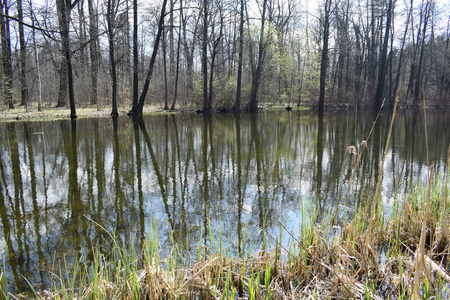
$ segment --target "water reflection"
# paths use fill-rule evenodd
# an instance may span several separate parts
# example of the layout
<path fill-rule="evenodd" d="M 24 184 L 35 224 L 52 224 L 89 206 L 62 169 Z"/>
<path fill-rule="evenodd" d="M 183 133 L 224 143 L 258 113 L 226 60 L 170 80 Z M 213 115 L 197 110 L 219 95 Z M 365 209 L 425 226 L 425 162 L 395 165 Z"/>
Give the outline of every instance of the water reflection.
<path fill-rule="evenodd" d="M 220 243 L 210 245 L 209 231 L 236 254 L 248 252 L 271 240 L 264 238 L 263 230 L 278 238 L 284 227 L 296 234 L 301 224 L 302 208 L 309 212 L 315 207 L 319 220 L 328 220 L 339 208 L 335 222 L 352 212 L 356 205 L 369 201 L 379 171 L 390 115 L 382 115 L 372 126 L 377 116 L 371 113 L 334 113 L 323 117 L 297 112 L 262 112 L 255 115 L 218 115 L 213 117 L 192 115 L 169 115 L 148 117 L 143 120 L 125 118 L 0 124 L 0 252 L 6 263 L 6 273 L 12 288 L 19 291 L 28 289 L 22 274 L 40 290 L 48 287 L 49 270 L 67 253 L 90 259 L 93 244 L 107 251 L 112 242 L 102 227 L 116 234 L 119 240 L 129 243 L 134 241 L 141 247 L 153 219 L 157 219 L 160 227 L 160 243 L 166 250 L 170 244 L 169 232 L 176 241 L 195 249 L 198 242 L 207 244 L 210 248 L 219 247 Z M 397 117 L 384 172 L 382 199 L 387 208 L 416 181 L 427 177 L 427 158 L 424 139 L 425 129 L 422 113 L 400 112 Z M 429 161 L 438 170 L 445 168 L 445 157 L 450 137 L 449 114 L 441 111 L 428 113 Z M 355 145 L 357 154 L 348 153 L 347 146 Z M 360 144 L 367 139 L 367 149 Z"/>

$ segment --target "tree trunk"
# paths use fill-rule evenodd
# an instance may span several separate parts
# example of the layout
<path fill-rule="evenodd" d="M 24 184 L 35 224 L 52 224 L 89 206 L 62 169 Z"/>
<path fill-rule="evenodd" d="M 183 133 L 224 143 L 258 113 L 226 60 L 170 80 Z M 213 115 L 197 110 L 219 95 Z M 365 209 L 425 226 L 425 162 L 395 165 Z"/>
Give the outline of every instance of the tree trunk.
<path fill-rule="evenodd" d="M 60 67 L 58 71 L 59 75 L 59 82 L 58 99 L 56 107 L 60 108 L 65 107 L 67 106 L 66 97 L 67 99 L 68 89 L 68 76 L 67 65 L 65 61 L 61 59 L 60 63 Z"/>
<path fill-rule="evenodd" d="M 138 49 L 138 25 L 137 0 L 133 0 L 133 105 L 137 105 L 138 101 L 138 67 L 138 54 L 139 56 Z"/>
<path fill-rule="evenodd" d="M 376 90 L 372 106 L 377 110 L 381 109 L 383 102 L 384 87 L 385 83 L 385 78 L 387 58 L 387 52 L 390 30 L 392 15 L 393 7 L 395 3 L 392 2 L 395 0 L 389 0 L 385 32 L 382 50 L 381 53 L 379 66 L 378 71 L 378 76 Z"/>
<path fill-rule="evenodd" d="M 217 54 L 217 49 L 220 43 L 222 37 L 223 31 L 223 18 L 221 14 L 221 19 L 219 36 L 218 37 L 214 43 L 212 51 L 211 64 L 210 74 L 209 85 L 209 92 L 208 99 L 209 107 L 212 107 L 212 103 L 213 97 L 214 88 L 213 84 L 214 76 L 215 61 Z M 214 31 L 214 25 L 212 30 Z"/>
<path fill-rule="evenodd" d="M 426 33 L 427 26 L 430 14 L 431 6 L 430 2 L 427 0 L 426 1 L 425 7 L 421 14 L 424 14 L 423 19 L 423 25 L 422 32 L 420 40 L 420 50 L 419 59 L 415 81 L 414 87 L 413 102 L 414 106 L 417 107 L 420 105 L 419 102 L 420 89 L 421 79 L 421 74 L 423 62 L 424 53 L 424 49 Z"/>
<path fill-rule="evenodd" d="M 160 40 L 162 32 L 164 25 L 164 20 L 167 0 L 163 0 L 158 27 L 157 33 L 151 58 L 149 67 L 144 84 L 144 86 L 138 102 L 136 105 L 133 105 L 132 110 L 127 114 L 130 116 L 142 116 L 142 113 L 145 100 L 149 87 L 150 82 L 153 72 Z"/>
<path fill-rule="evenodd" d="M 414 17 L 411 17 L 411 21 L 412 35 L 411 33 L 412 40 L 410 43 L 411 51 L 412 53 L 410 61 L 411 61 L 409 77 L 407 89 L 405 98 L 408 100 L 412 100 L 412 99 L 414 92 L 414 85 L 416 74 L 417 66 L 416 68 L 417 58 L 417 49 L 418 41 L 420 37 L 420 26 L 422 22 L 420 17 L 419 26 L 419 27 L 417 31 L 417 38 L 415 38 L 414 34 L 414 30 L 415 26 L 413 20 L 414 22 Z M 412 10 L 413 8 L 413 0 L 410 0 L 410 6 Z"/>
<path fill-rule="evenodd" d="M 207 55 L 207 50 L 208 28 L 208 0 L 203 0 L 203 6 L 202 11 L 203 15 L 202 42 L 201 68 L 203 86 L 203 113 L 207 114 L 211 112 L 211 106 L 208 100 L 208 78 Z"/>
<path fill-rule="evenodd" d="M 252 83 L 251 88 L 250 101 L 248 110 L 251 112 L 256 112 L 258 109 L 258 94 L 259 88 L 261 81 L 262 70 L 265 57 L 266 47 L 264 39 L 265 39 L 265 27 L 267 4 L 267 0 L 264 0 L 263 3 L 262 15 L 260 33 L 259 39 L 258 54 L 258 59 L 256 67 L 254 72 L 252 72 Z"/>
<path fill-rule="evenodd" d="M 173 100 L 171 106 L 170 111 L 174 111 L 177 99 L 178 91 L 179 76 L 180 56 L 181 38 L 180 33 L 178 37 L 177 48 L 176 63 L 175 82 L 174 87 Z"/>
<path fill-rule="evenodd" d="M 174 24 L 174 0 L 170 0 L 169 24 L 168 45 L 169 64 L 168 83 L 169 84 L 168 89 L 168 96 L 172 96 L 173 92 L 174 85 L 175 65 L 175 33 L 174 29 L 176 28 Z"/>
<path fill-rule="evenodd" d="M 130 0 L 124 1 L 125 6 L 125 10 L 118 18 L 118 22 L 121 18 L 125 18 L 124 30 L 120 32 L 124 35 L 123 39 L 125 43 L 123 45 L 119 45 L 119 48 L 123 54 L 121 54 L 122 60 L 124 61 L 123 65 L 124 70 L 119 74 L 124 74 L 124 78 L 120 82 L 122 83 L 120 87 L 121 87 L 122 94 L 125 94 L 127 98 L 132 97 L 132 92 L 130 92 L 130 84 L 131 86 L 134 78 L 132 57 L 133 53 L 132 38 L 131 32 L 132 26 L 130 22 Z M 117 6 L 121 5 L 121 1 L 118 1 Z"/>
<path fill-rule="evenodd" d="M 376 75 L 377 53 L 377 36 L 379 28 L 374 25 L 378 24 L 376 19 L 375 4 L 375 0 L 370 0 L 370 34 L 366 37 L 367 41 L 367 45 L 368 49 L 367 50 L 368 54 L 367 61 L 367 74 L 365 80 L 365 96 L 370 95 L 370 98 L 374 93 L 374 83 L 376 80 Z"/>
<path fill-rule="evenodd" d="M 9 21 L 7 17 L 9 13 L 8 5 L 9 5 L 7 0 L 0 0 L 0 30 L 1 36 L 2 58 L 2 64 L 3 86 L 3 91 L 6 103 L 10 109 L 14 109 L 13 97 L 12 92 L 12 70 L 11 49 L 10 32 Z"/>
<path fill-rule="evenodd" d="M 319 78 L 320 84 L 319 104 L 318 108 L 319 114 L 322 117 L 324 109 L 325 92 L 326 84 L 326 75 L 328 64 L 328 58 L 329 28 L 330 24 L 329 20 L 332 0 L 326 0 L 325 4 L 323 36 L 323 44 L 321 56 L 320 79 Z"/>
<path fill-rule="evenodd" d="M 244 48 L 243 50 L 244 40 L 244 0 L 240 0 L 240 10 L 239 33 L 239 49 L 237 77 L 237 83 L 236 96 L 235 105 L 233 110 L 237 112 L 241 111 L 241 101 L 242 79 L 243 60 L 243 56 Z"/>
<path fill-rule="evenodd" d="M 82 71 L 84 74 L 86 67 L 86 60 L 87 62 L 86 55 L 85 45 L 86 43 L 86 25 L 84 9 L 84 0 L 79 0 L 77 3 L 79 30 L 79 35 L 78 40 L 79 48 L 78 53 L 79 51 L 79 62 L 82 67 Z"/>
<path fill-rule="evenodd" d="M 363 68 L 363 54 L 362 52 L 360 27 L 359 26 L 355 24 L 354 27 L 356 42 L 356 61 L 354 70 L 355 72 L 355 82 L 354 86 L 355 92 L 353 97 L 355 98 L 355 108 L 359 108 L 361 102 L 356 100 L 357 99 L 361 97 L 360 93 L 361 87 L 361 76 Z"/>
<path fill-rule="evenodd" d="M 167 36 L 165 28 L 164 30 L 163 28 L 162 41 L 163 68 L 164 86 L 164 110 L 168 110 L 168 83 L 167 64 L 167 49 L 166 45 L 167 41 Z"/>
<path fill-rule="evenodd" d="M 412 11 L 412 5 L 410 9 L 408 12 L 405 30 L 404 33 L 400 50 L 398 61 L 397 71 L 396 76 L 394 80 L 393 99 L 391 106 L 393 107 L 395 99 L 399 86 L 401 72 L 403 59 L 405 42 L 406 42 L 406 37 L 408 32 L 409 22 L 411 17 Z"/>
<path fill-rule="evenodd" d="M 75 103 L 73 75 L 70 48 L 69 33 L 70 13 L 72 6 L 70 2 L 65 0 L 57 0 L 56 3 L 58 13 L 58 17 L 60 26 L 60 32 L 62 43 L 62 47 L 64 54 L 65 61 L 67 68 L 67 74 L 69 94 L 70 107 L 71 113 L 70 115 L 71 119 L 77 118 L 75 106 Z"/>
<path fill-rule="evenodd" d="M 180 0 L 180 15 L 179 24 L 178 37 L 176 55 L 176 66 L 175 81 L 175 85 L 174 90 L 173 99 L 170 110 L 171 111 L 175 110 L 176 100 L 177 102 L 178 90 L 179 76 L 180 60 L 181 40 L 181 34 L 183 15 L 183 10 L 182 8 L 183 4 L 182 0 Z"/>
<path fill-rule="evenodd" d="M 193 39 L 191 45 L 189 45 L 187 37 L 187 31 L 188 33 L 187 24 L 188 19 L 183 13 L 181 18 L 183 31 L 183 38 L 184 54 L 186 61 L 186 85 L 187 95 L 188 99 L 191 96 L 194 89 L 194 54 L 196 38 Z M 198 24 L 200 22 L 200 18 L 196 18 L 193 35 L 195 37 L 197 36 Z M 179 11 L 183 12 L 184 8 L 181 6 Z"/>
<path fill-rule="evenodd" d="M 448 67 L 450 64 L 450 55 L 449 51 L 450 47 L 449 48 L 450 42 L 450 23 L 448 23 L 446 33 L 447 31 L 447 37 L 445 41 L 444 63 L 440 77 L 439 91 L 438 96 L 439 94 L 439 106 L 443 106 L 443 104 L 445 100 L 445 93 L 446 93 L 448 97 L 448 93 L 450 88 L 450 78 L 445 75 L 448 74 Z"/>
<path fill-rule="evenodd" d="M 30 12 L 32 28 L 32 37 L 34 54 L 34 58 L 37 71 L 38 85 L 38 111 L 41 112 L 42 110 L 42 85 L 41 78 L 40 65 L 37 48 L 36 37 L 35 23 L 35 19 L 33 13 L 32 3 L 30 0 Z"/>
<path fill-rule="evenodd" d="M 27 86 L 26 67 L 26 46 L 24 33 L 23 16 L 22 0 L 17 0 L 18 20 L 19 33 L 20 55 L 20 72 L 21 94 L 21 102 L 25 107 L 26 111 L 28 111 L 28 90 Z"/>
<path fill-rule="evenodd" d="M 112 109 L 111 116 L 115 117 L 118 116 L 117 103 L 117 80 L 116 63 L 114 51 L 115 51 L 114 44 L 115 33 L 114 30 L 115 26 L 115 22 L 116 0 L 108 0 L 107 5 L 107 10 L 106 17 L 108 34 L 109 54 L 111 68 L 112 90 Z"/>
<path fill-rule="evenodd" d="M 98 21 L 97 13 L 93 4 L 93 0 L 88 0 L 89 22 L 89 32 L 90 38 L 89 49 L 90 53 L 91 87 L 92 90 L 91 95 L 91 104 L 96 106 L 98 99 L 97 100 L 98 83 L 99 56 Z"/>

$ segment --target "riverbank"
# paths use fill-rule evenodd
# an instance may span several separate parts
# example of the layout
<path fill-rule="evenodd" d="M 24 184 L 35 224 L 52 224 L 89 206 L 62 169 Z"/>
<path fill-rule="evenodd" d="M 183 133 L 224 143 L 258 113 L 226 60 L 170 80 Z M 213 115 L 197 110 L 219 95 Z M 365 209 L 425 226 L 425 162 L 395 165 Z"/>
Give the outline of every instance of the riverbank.
<path fill-rule="evenodd" d="M 60 108 L 45 106 L 40 113 L 36 108 L 32 108 L 26 111 L 24 106 L 18 106 L 14 109 L 8 109 L 5 105 L 0 105 L 0 122 L 29 121 L 49 121 L 69 119 L 70 121 L 70 107 Z M 77 119 L 90 118 L 111 117 L 111 109 L 99 109 L 95 106 L 89 106 L 87 107 L 77 108 Z M 160 107 L 154 106 L 145 106 L 143 110 L 143 115 L 156 114 L 163 114 L 179 112 L 180 110 L 178 110 L 171 112 L 164 110 Z M 260 108 L 274 111 L 287 110 L 302 110 L 300 111 L 311 110 L 307 107 L 286 107 L 271 105 L 265 105 Z M 119 116 L 126 116 L 130 109 L 129 107 L 119 107 Z M 182 110 L 184 112 L 195 112 L 192 110 Z"/>
<path fill-rule="evenodd" d="M 374 205 L 369 201 L 356 212 L 352 220 L 343 225 L 335 224 L 333 217 L 318 222 L 314 211 L 305 211 L 300 236 L 292 236 L 289 244 L 282 245 L 278 243 L 278 238 L 263 232 L 267 248 L 255 252 L 233 255 L 230 249 L 221 247 L 222 236 L 207 236 L 208 245 L 199 245 L 194 252 L 185 250 L 183 244 L 174 243 L 169 255 L 161 257 L 157 221 L 153 221 L 142 253 L 131 245 L 123 245 L 110 233 L 114 246 L 109 256 L 100 254 L 100 249 L 93 249 L 93 258 L 89 266 L 83 264 L 79 258 L 73 267 L 61 266 L 51 272 L 54 290 L 34 291 L 34 297 L 38 299 L 238 299 L 331 299 L 447 299 L 450 295 L 449 255 L 450 227 L 449 170 L 434 177 L 431 173 L 429 182 L 418 186 L 403 199 L 397 199 L 389 215 L 384 212 L 380 203 Z M 0 274 L 0 290 L 4 299 L 20 299 L 26 296 L 8 294 L 6 278 Z M 218 249 L 211 254 L 212 245 Z M 333 215 L 339 214 L 338 207 Z"/>
<path fill-rule="evenodd" d="M 24 106 L 19 106 L 14 109 L 9 109 L 6 107 L 0 107 L 0 122 L 27 121 L 48 121 L 68 119 L 70 120 L 70 108 L 66 107 L 62 108 L 48 107 L 44 107 L 41 112 L 34 108 L 27 112 Z M 77 115 L 79 119 L 86 118 L 91 118 L 110 117 L 111 109 L 102 109 L 98 110 L 95 106 L 89 107 L 77 108 Z M 168 112 L 160 110 L 156 107 L 148 106 L 150 107 L 144 107 L 144 114 L 159 113 L 157 112 L 166 113 Z M 126 116 L 129 110 L 122 106 L 119 110 L 119 116 Z"/>

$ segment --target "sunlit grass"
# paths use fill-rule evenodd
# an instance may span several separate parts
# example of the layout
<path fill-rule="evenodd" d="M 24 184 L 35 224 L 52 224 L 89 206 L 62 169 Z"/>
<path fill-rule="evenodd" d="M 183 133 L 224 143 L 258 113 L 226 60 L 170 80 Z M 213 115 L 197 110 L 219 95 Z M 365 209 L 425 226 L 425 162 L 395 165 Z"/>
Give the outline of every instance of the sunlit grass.
<path fill-rule="evenodd" d="M 58 108 L 50 106 L 44 106 L 40 113 L 35 107 L 30 107 L 27 113 L 24 106 L 19 106 L 14 109 L 9 109 L 3 105 L 2 107 L 0 104 L 0 122 L 25 121 L 47 121 L 62 120 L 66 119 L 70 120 L 70 107 Z M 88 118 L 110 117 L 111 108 L 102 106 L 99 110 L 97 106 L 87 105 L 87 106 L 75 108 L 79 119 Z M 152 106 L 145 106 L 143 112 L 144 115 L 157 115 L 174 114 L 175 112 L 164 111 L 160 107 Z M 122 106 L 118 108 L 119 110 L 119 116 L 126 116 L 126 113 L 132 108 L 130 107 Z"/>

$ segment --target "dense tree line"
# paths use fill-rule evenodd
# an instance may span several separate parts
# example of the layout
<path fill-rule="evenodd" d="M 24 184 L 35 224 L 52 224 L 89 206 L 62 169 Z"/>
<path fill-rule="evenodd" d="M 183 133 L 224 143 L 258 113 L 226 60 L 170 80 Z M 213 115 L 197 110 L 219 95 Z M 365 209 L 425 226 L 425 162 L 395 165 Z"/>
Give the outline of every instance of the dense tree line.
<path fill-rule="evenodd" d="M 312 106 L 322 110 L 326 107 L 375 108 L 392 106 L 397 94 L 401 106 L 418 107 L 423 105 L 447 107 L 450 100 L 450 61 L 448 13 L 434 0 L 424 0 L 401 3 L 395 0 L 321 0 L 317 8 L 299 0 L 162 0 L 151 4 L 134 0 L 48 0 L 44 2 L 0 0 L 1 58 L 1 92 L 2 102 L 11 109 L 18 105 L 37 107 L 70 105 L 72 118 L 76 118 L 76 107 L 95 105 L 99 108 L 111 107 L 111 115 L 118 115 L 118 107 L 130 110 L 131 115 L 140 115 L 145 102 L 168 110 L 190 109 L 208 112 L 219 110 L 257 110 L 261 105 Z"/>

